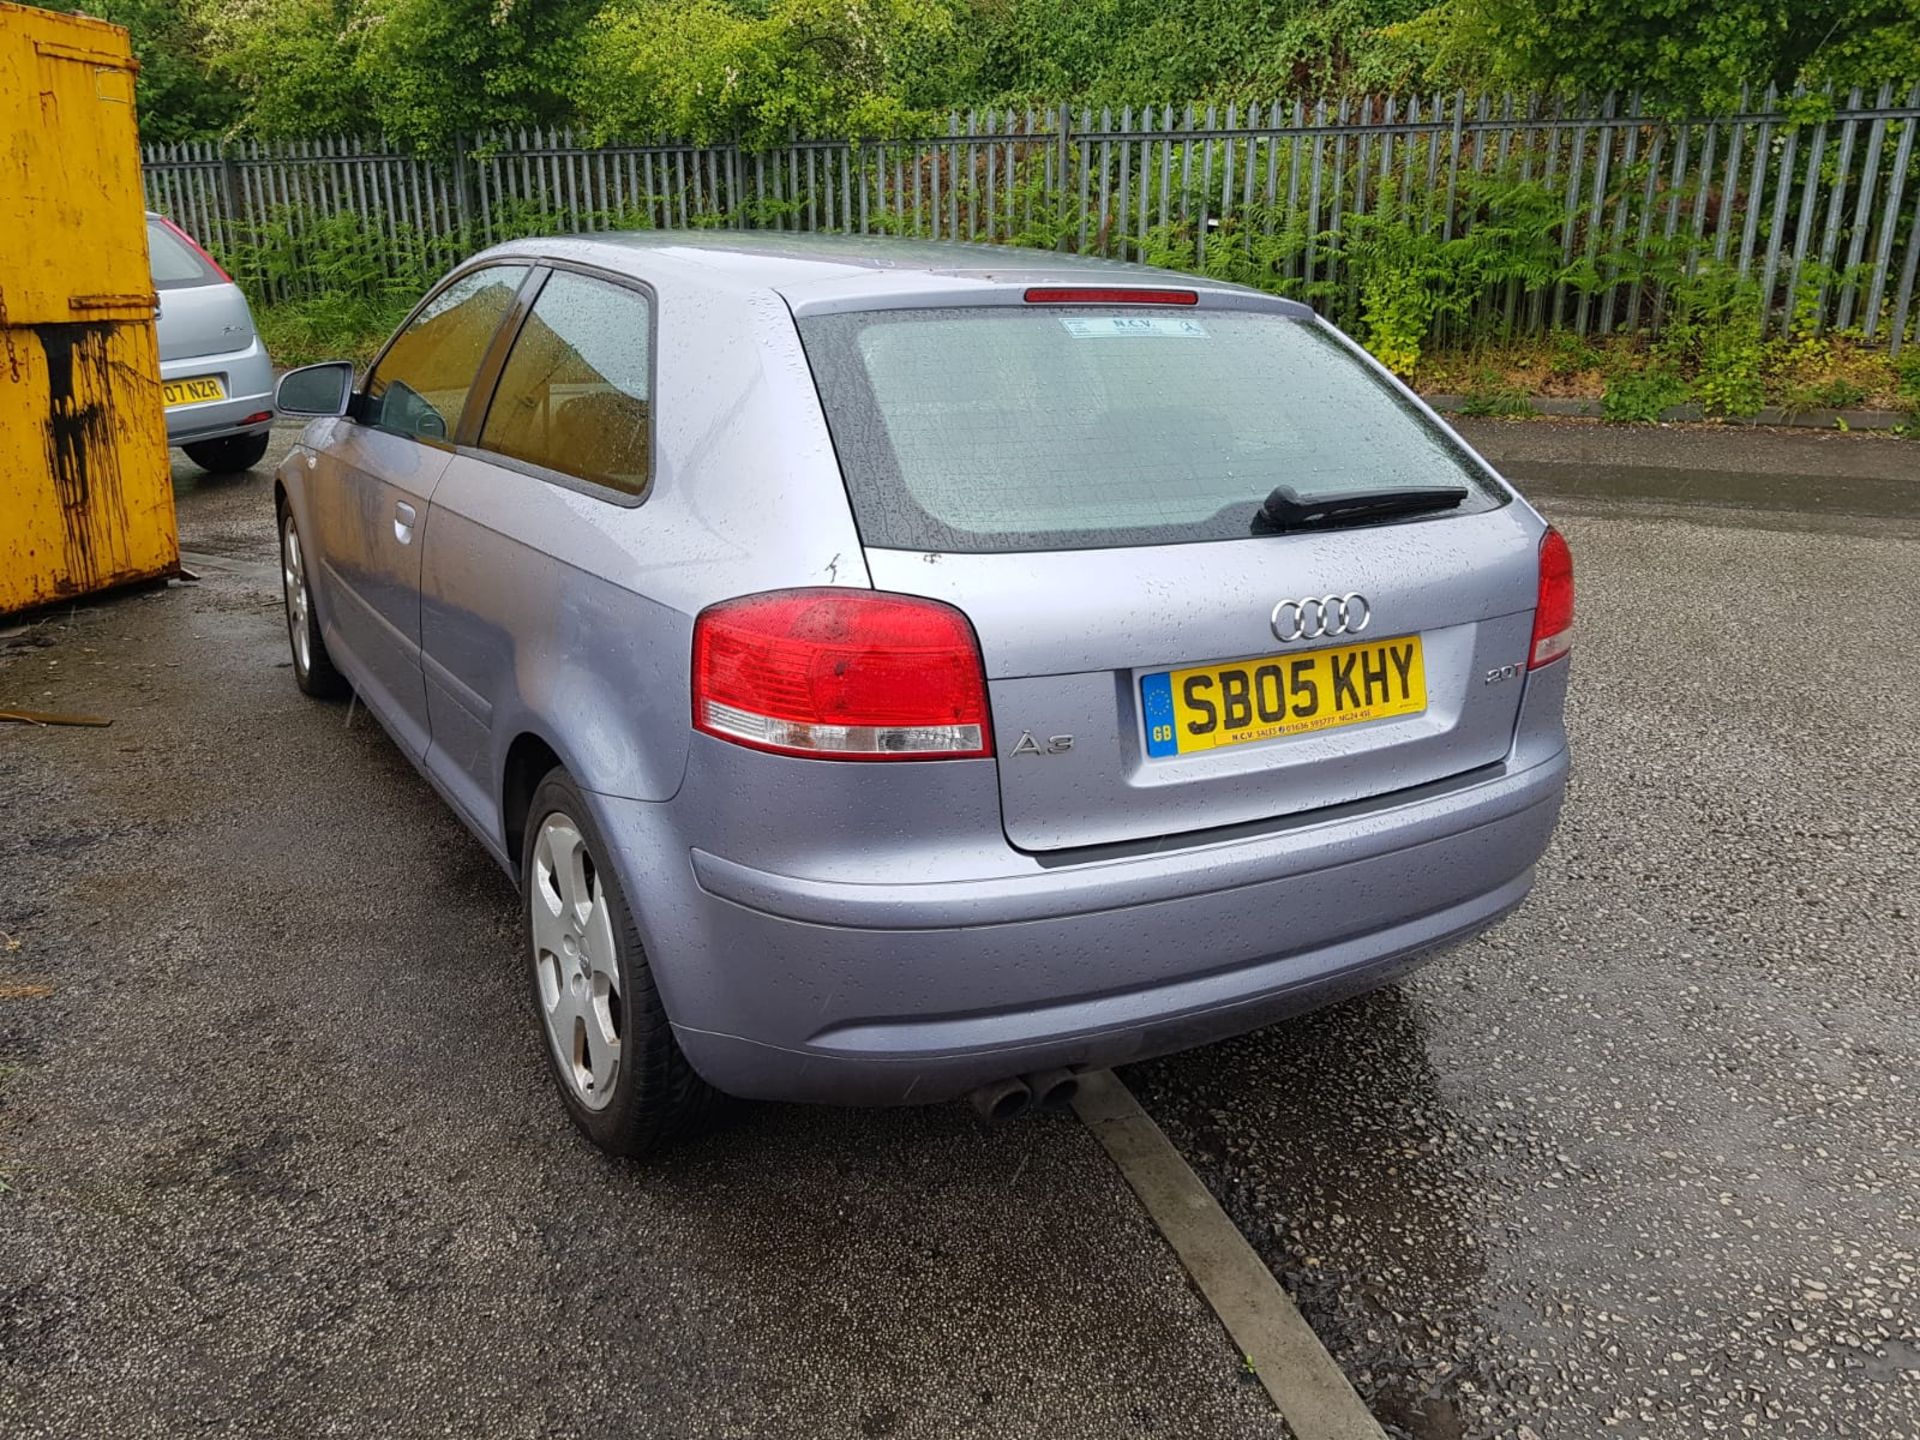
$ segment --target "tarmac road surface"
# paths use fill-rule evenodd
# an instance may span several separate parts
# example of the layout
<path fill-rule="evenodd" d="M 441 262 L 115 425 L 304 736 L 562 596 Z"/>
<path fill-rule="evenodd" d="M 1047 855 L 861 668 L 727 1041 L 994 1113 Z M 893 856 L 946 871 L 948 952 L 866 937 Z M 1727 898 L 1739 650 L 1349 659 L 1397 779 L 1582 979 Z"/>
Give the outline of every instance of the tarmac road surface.
<path fill-rule="evenodd" d="M 741 1106 L 716 1134 L 648 1164 L 606 1162 L 575 1138 L 550 1093 L 518 966 L 512 889 L 363 712 L 302 699 L 286 671 L 267 475 L 206 482 L 181 463 L 176 484 L 199 583 L 81 605 L 0 642 L 0 704 L 111 715 L 110 730 L 0 728 L 0 1429 L 5 1435 L 1274 1436 L 1284 1429 L 1094 1141 L 1068 1117 L 979 1131 L 958 1107 L 881 1113 Z M 1467 422 L 1473 436 L 1568 532 L 1579 569 L 1574 789 L 1533 900 L 1499 930 L 1375 997 L 1124 1076 L 1253 1240 L 1391 1433 L 1408 1436 L 1920 1435 L 1920 955 L 1915 635 L 1920 619 L 1920 448 L 1890 439 Z"/>

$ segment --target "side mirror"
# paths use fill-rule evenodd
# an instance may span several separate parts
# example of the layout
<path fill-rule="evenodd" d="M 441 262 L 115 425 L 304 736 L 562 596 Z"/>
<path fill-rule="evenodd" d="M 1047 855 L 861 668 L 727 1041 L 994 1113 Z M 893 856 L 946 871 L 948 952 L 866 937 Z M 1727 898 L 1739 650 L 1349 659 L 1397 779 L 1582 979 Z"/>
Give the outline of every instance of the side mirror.
<path fill-rule="evenodd" d="M 322 363 L 293 369 L 281 376 L 275 387 L 274 408 L 280 415 L 334 417 L 346 414 L 353 393 L 354 367 L 350 362 L 339 361 Z"/>

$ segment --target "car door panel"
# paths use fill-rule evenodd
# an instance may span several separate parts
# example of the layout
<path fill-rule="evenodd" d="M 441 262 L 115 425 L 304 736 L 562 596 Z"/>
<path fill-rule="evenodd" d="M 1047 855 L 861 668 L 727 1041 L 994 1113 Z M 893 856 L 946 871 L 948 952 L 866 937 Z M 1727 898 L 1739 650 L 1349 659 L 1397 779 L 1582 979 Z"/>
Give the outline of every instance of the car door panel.
<path fill-rule="evenodd" d="M 685 747 L 645 745 L 637 737 L 651 730 L 685 736 L 682 674 L 691 632 L 691 619 L 643 594 L 646 510 L 634 506 L 651 473 L 651 301 L 642 290 L 557 269 L 541 289 L 505 361 L 475 449 L 459 452 L 435 494 L 422 574 L 422 641 L 433 737 L 427 765 L 493 833 L 499 833 L 498 784 L 507 749 L 521 732 L 568 736 L 568 762 L 585 788 L 640 799 L 668 799 L 678 786 Z"/>
<path fill-rule="evenodd" d="M 425 756 L 429 738 L 429 709 L 420 659 L 420 585 L 422 542 L 432 496 L 452 456 L 452 440 L 486 354 L 530 266 L 485 266 L 455 277 L 435 291 L 396 334 L 370 371 L 352 418 L 338 421 L 308 476 L 311 535 L 318 539 L 316 571 L 327 598 L 322 608 L 323 631 L 349 676 L 401 745 L 417 759 Z"/>
<path fill-rule="evenodd" d="M 507 748 L 518 733 L 566 734 L 582 786 L 626 798 L 663 800 L 675 793 L 683 766 L 684 749 L 639 744 L 639 734 L 685 732 L 684 658 L 691 644 L 691 618 L 636 591 L 642 569 L 609 530 L 640 532 L 641 512 L 615 510 L 609 518 L 606 504 L 467 454 L 456 457 L 435 497 L 422 584 L 422 632 L 433 740 L 428 763 L 481 821 L 497 825 L 498 778 Z"/>
<path fill-rule="evenodd" d="M 423 516 L 450 457 L 445 451 L 351 422 L 308 475 L 310 522 L 319 538 L 321 583 L 329 597 L 322 616 L 329 650 L 345 661 L 358 689 L 407 750 L 422 755 L 427 744 L 427 708 L 419 661 L 419 612 L 420 548 L 418 523 L 403 539 L 395 524 L 402 505 Z"/>

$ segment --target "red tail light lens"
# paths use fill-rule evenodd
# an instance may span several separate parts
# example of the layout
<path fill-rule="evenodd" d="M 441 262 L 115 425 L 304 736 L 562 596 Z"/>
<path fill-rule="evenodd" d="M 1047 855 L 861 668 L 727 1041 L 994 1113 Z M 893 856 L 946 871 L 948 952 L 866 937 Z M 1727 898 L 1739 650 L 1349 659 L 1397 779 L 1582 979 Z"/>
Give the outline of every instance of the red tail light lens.
<path fill-rule="evenodd" d="M 1555 529 L 1549 528 L 1542 540 L 1539 553 L 1538 595 L 1528 667 L 1534 669 L 1567 655 L 1571 648 L 1574 601 L 1573 563 L 1570 549 L 1562 535 Z"/>
<path fill-rule="evenodd" d="M 1191 290 L 1112 287 L 1033 287 L 1025 290 L 1024 301 L 1030 304 L 1170 305 L 1192 306 L 1197 304 L 1197 293 Z"/>
<path fill-rule="evenodd" d="M 159 217 L 160 223 L 203 259 L 210 268 L 225 282 L 232 283 L 232 278 L 198 241 L 173 221 L 165 217 Z"/>
<path fill-rule="evenodd" d="M 718 604 L 700 613 L 694 627 L 692 678 L 694 726 L 705 733 L 752 748 L 810 757 L 861 760 L 967 758 L 992 754 L 983 662 L 971 626 L 960 611 L 942 603 L 913 597 L 837 588 L 774 591 Z"/>

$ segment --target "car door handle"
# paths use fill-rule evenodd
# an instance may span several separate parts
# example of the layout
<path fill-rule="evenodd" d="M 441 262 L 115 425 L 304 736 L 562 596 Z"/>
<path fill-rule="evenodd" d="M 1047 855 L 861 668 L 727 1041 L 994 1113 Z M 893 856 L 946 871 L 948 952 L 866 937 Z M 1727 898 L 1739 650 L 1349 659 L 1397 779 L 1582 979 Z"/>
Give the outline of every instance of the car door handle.
<path fill-rule="evenodd" d="M 395 511 L 394 530 L 397 541 L 402 544 L 410 544 L 413 537 L 413 529 L 416 518 L 416 511 L 413 506 L 404 502 L 397 502 Z"/>

